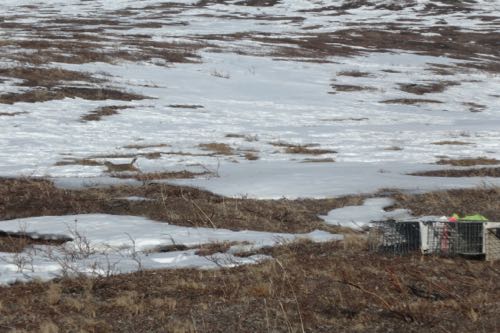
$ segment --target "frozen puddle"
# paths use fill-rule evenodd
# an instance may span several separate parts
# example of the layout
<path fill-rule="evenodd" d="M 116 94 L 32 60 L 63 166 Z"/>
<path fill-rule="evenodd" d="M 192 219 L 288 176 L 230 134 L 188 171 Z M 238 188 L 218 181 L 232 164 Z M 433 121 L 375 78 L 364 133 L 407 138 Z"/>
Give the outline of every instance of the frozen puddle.
<path fill-rule="evenodd" d="M 336 225 L 357 229 L 361 229 L 366 226 L 372 221 L 391 219 L 398 219 L 396 220 L 406 219 L 412 217 L 408 210 L 404 209 L 398 209 L 391 211 L 386 211 L 383 209 L 390 206 L 395 202 L 389 198 L 371 198 L 364 201 L 363 205 L 355 206 L 349 206 L 332 210 L 325 216 L 320 216 L 327 224 Z"/>
<path fill-rule="evenodd" d="M 89 215 L 49 216 L 0 221 L 0 231 L 13 235 L 24 234 L 36 239 L 46 239 L 71 240 L 60 246 L 44 245 L 36 245 L 27 248 L 21 253 L 0 253 L 0 285 L 10 284 L 19 281 L 29 281 L 34 279 L 49 280 L 66 274 L 70 275 L 83 274 L 94 276 L 103 276 L 133 272 L 141 269 L 186 268 L 190 267 L 206 269 L 220 267 L 228 267 L 259 262 L 270 257 L 262 255 L 255 255 L 247 257 L 237 257 L 235 253 L 271 246 L 304 238 L 319 242 L 343 239 L 342 235 L 331 234 L 323 231 L 316 231 L 306 234 L 271 233 L 254 231 L 234 231 L 223 229 L 197 228 L 176 226 L 157 222 L 141 217 L 93 214 Z M 227 252 L 204 256 L 195 254 L 201 245 L 227 242 L 232 244 Z M 155 249 L 169 247 L 174 250 L 166 252 L 155 252 Z M 177 250 L 183 247 L 187 250 Z"/>

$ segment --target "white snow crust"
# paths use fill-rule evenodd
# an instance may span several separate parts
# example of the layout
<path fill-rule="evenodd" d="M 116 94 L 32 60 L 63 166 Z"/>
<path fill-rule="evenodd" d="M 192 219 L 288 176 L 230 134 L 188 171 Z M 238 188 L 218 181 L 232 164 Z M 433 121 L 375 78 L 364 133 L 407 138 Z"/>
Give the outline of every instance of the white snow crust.
<path fill-rule="evenodd" d="M 342 240 L 343 236 L 317 230 L 307 234 L 293 234 L 250 231 L 234 231 L 222 229 L 182 227 L 154 221 L 140 217 L 97 214 L 57 216 L 48 216 L 0 221 L 0 232 L 8 233 L 12 236 L 19 235 L 29 236 L 35 239 L 56 240 L 69 240 L 62 245 L 34 245 L 19 253 L 0 253 L 0 285 L 36 279 L 46 280 L 66 275 L 72 276 L 80 274 L 103 276 L 131 272 L 141 269 L 184 268 L 200 268 L 204 269 L 233 266 L 260 262 L 270 257 L 262 255 L 253 255 L 246 257 L 238 257 L 233 254 L 282 244 L 300 239 L 307 239 L 318 242 L 337 240 Z M 195 254 L 201 245 L 225 242 L 232 244 L 227 253 L 217 253 L 207 256 Z M 176 250 L 161 252 L 167 246 L 184 246 L 186 250 Z"/>

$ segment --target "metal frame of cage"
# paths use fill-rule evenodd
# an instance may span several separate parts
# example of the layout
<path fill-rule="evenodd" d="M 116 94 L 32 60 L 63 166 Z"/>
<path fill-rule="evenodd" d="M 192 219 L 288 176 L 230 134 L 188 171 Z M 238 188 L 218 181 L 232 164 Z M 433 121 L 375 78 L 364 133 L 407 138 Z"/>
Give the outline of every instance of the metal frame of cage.
<path fill-rule="evenodd" d="M 399 255 L 420 251 L 425 254 L 436 254 L 442 256 L 484 257 L 488 260 L 496 260 L 500 258 L 500 223 L 484 221 L 463 221 L 453 222 L 432 220 L 428 221 L 399 221 L 390 220 L 386 221 L 374 221 L 370 230 L 368 239 L 371 251 Z"/>

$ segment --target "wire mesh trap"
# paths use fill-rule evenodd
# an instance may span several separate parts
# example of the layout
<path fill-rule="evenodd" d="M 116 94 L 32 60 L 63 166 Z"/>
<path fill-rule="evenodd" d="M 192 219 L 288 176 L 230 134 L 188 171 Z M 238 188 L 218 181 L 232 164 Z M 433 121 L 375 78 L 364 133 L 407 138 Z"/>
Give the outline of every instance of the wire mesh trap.
<path fill-rule="evenodd" d="M 373 221 L 368 237 L 370 248 L 374 252 L 399 255 L 420 251 L 425 254 L 434 254 L 442 256 L 459 256 L 471 258 L 485 258 L 489 260 L 500 260 L 500 223 L 484 221 L 461 221 L 457 222 L 439 221 L 390 221 Z"/>

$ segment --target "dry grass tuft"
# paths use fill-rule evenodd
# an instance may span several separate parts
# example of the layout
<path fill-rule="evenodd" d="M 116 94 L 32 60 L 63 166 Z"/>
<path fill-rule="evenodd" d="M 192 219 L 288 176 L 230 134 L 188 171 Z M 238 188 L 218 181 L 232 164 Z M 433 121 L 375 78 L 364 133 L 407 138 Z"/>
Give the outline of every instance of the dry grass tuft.
<path fill-rule="evenodd" d="M 104 107 L 98 108 L 97 110 L 93 111 L 88 114 L 82 116 L 81 119 L 83 121 L 98 121 L 102 119 L 103 117 L 118 114 L 118 110 L 122 110 L 130 107 L 124 106 L 106 106 Z"/>
<path fill-rule="evenodd" d="M 158 172 L 145 173 L 129 174 L 124 174 L 116 173 L 111 176 L 118 178 L 123 178 L 134 179 L 145 182 L 157 180 L 172 179 L 187 179 L 199 177 L 205 175 L 211 174 L 207 172 L 199 172 L 197 173 L 184 170 L 182 171 Z"/>
<path fill-rule="evenodd" d="M 452 140 L 453 141 L 447 140 L 443 140 L 445 141 L 439 141 L 431 143 L 434 145 L 470 145 L 473 143 L 468 142 Z"/>
<path fill-rule="evenodd" d="M 244 155 L 245 159 L 248 160 L 252 161 L 260 159 L 259 158 L 259 157 L 257 153 L 253 152 L 246 152 Z"/>
<path fill-rule="evenodd" d="M 500 177 L 500 166 L 495 168 L 476 168 L 460 169 L 438 170 L 427 171 L 421 172 L 411 173 L 410 175 L 418 176 L 437 177 Z"/>
<path fill-rule="evenodd" d="M 367 91 L 376 91 L 376 88 L 372 87 L 355 85 L 336 84 L 332 84 L 331 87 L 335 89 L 335 91 L 340 92 L 348 92 Z"/>
<path fill-rule="evenodd" d="M 220 143 L 212 142 L 214 143 L 209 143 L 199 144 L 199 147 L 203 149 L 204 150 L 208 150 L 213 152 L 217 155 L 234 155 L 235 153 L 232 147 L 225 143 Z"/>
<path fill-rule="evenodd" d="M 452 159 L 441 159 L 435 163 L 441 165 L 463 166 L 487 165 L 495 165 L 500 164 L 500 160 L 483 157 L 478 157 L 476 158 Z"/>
<path fill-rule="evenodd" d="M 44 102 L 54 100 L 58 100 L 66 98 L 78 98 L 90 100 L 119 100 L 126 101 L 141 100 L 147 98 L 147 97 L 141 95 L 105 88 L 75 87 L 58 87 L 47 89 L 36 89 L 20 93 L 9 93 L 0 95 L 0 104 L 12 104 L 20 102 L 31 103 Z"/>
<path fill-rule="evenodd" d="M 430 99 L 414 99 L 404 98 L 401 98 L 397 99 L 392 99 L 381 101 L 381 103 L 390 104 L 401 104 L 410 105 L 425 104 L 423 103 L 430 104 L 428 103 L 434 104 L 438 104 L 443 103 L 442 101 Z"/>
<path fill-rule="evenodd" d="M 441 81 L 432 83 L 424 84 L 399 84 L 400 88 L 402 91 L 418 95 L 421 95 L 429 93 L 440 93 L 445 91 L 448 87 L 453 86 L 459 85 L 459 82 L 449 81 Z"/>
<path fill-rule="evenodd" d="M 50 181 L 31 179 L 0 179 L 0 220 L 45 215 L 62 215 L 96 213 L 144 216 L 156 220 L 183 226 L 212 226 L 206 216 L 218 227 L 239 230 L 247 229 L 277 232 L 309 232 L 316 229 L 335 231 L 339 228 L 325 225 L 318 215 L 325 214 L 332 209 L 350 205 L 360 205 L 364 196 L 358 196 L 316 200 L 263 200 L 224 198 L 198 189 L 161 184 L 149 183 L 139 186 L 118 186 L 107 188 L 89 188 L 78 190 L 65 190 L 56 188 Z M 122 199 L 130 196 L 144 197 L 151 200 L 139 201 L 131 201 Z"/>
<path fill-rule="evenodd" d="M 148 271 L 102 279 L 65 279 L 58 282 L 21 284 L 2 289 L 2 298 L 7 304 L 0 317 L 0 325 L 7 326 L 16 325 L 31 331 L 38 329 L 39 322 L 51 322 L 62 331 L 73 331 L 166 332 L 370 332 L 405 331 L 419 333 L 438 331 L 469 332 L 475 331 L 479 325 L 486 331 L 494 332 L 497 324 L 499 290 L 496 283 L 499 277 L 499 264 L 416 256 L 386 257 L 367 252 L 363 237 L 353 235 L 344 243 L 335 242 L 319 244 L 303 241 L 263 250 L 258 253 L 273 255 L 276 259 L 256 265 L 207 271 L 185 269 L 177 270 Z M 79 310 L 62 302 L 49 305 L 38 301 L 52 283 L 61 284 L 61 299 L 76 299 L 84 305 Z"/>
<path fill-rule="evenodd" d="M 19 86 L 32 87 L 46 87 L 48 88 L 57 86 L 63 83 L 67 83 L 73 81 L 80 81 L 92 83 L 100 82 L 100 80 L 96 79 L 89 73 L 67 70 L 55 67 L 15 67 L 11 68 L 0 68 L 0 76 L 24 80 Z"/>
<path fill-rule="evenodd" d="M 337 73 L 338 76 L 342 76 L 357 77 L 371 77 L 372 75 L 371 73 L 354 70 L 350 71 L 342 71 Z"/>
<path fill-rule="evenodd" d="M 132 149 L 139 149 L 152 148 L 169 147 L 170 145 L 164 143 L 161 143 L 157 144 L 132 144 L 124 146 L 123 148 Z"/>
<path fill-rule="evenodd" d="M 313 148 L 309 148 L 305 146 L 290 146 L 292 147 L 288 147 L 285 149 L 285 153 L 292 154 L 302 154 L 317 155 L 328 154 L 337 153 L 337 151 L 328 149 Z"/>
<path fill-rule="evenodd" d="M 394 195 L 396 202 L 395 208 L 405 208 L 411 210 L 413 214 L 419 216 L 432 215 L 443 216 L 441 215 L 449 216 L 454 213 L 464 215 L 478 213 L 483 215 L 493 221 L 500 221 L 500 187 L 485 187 L 474 189 L 463 189 L 444 191 L 440 191 L 414 195 L 411 195 L 398 192 Z"/>
<path fill-rule="evenodd" d="M 17 112 L 9 112 L 11 113 L 4 112 L 0 112 L 0 116 L 4 116 L 11 117 L 24 114 L 25 114 L 29 113 L 24 111 L 21 111 Z"/>
<path fill-rule="evenodd" d="M 301 163 L 333 163 L 336 161 L 332 158 L 309 158 L 302 160 Z"/>

